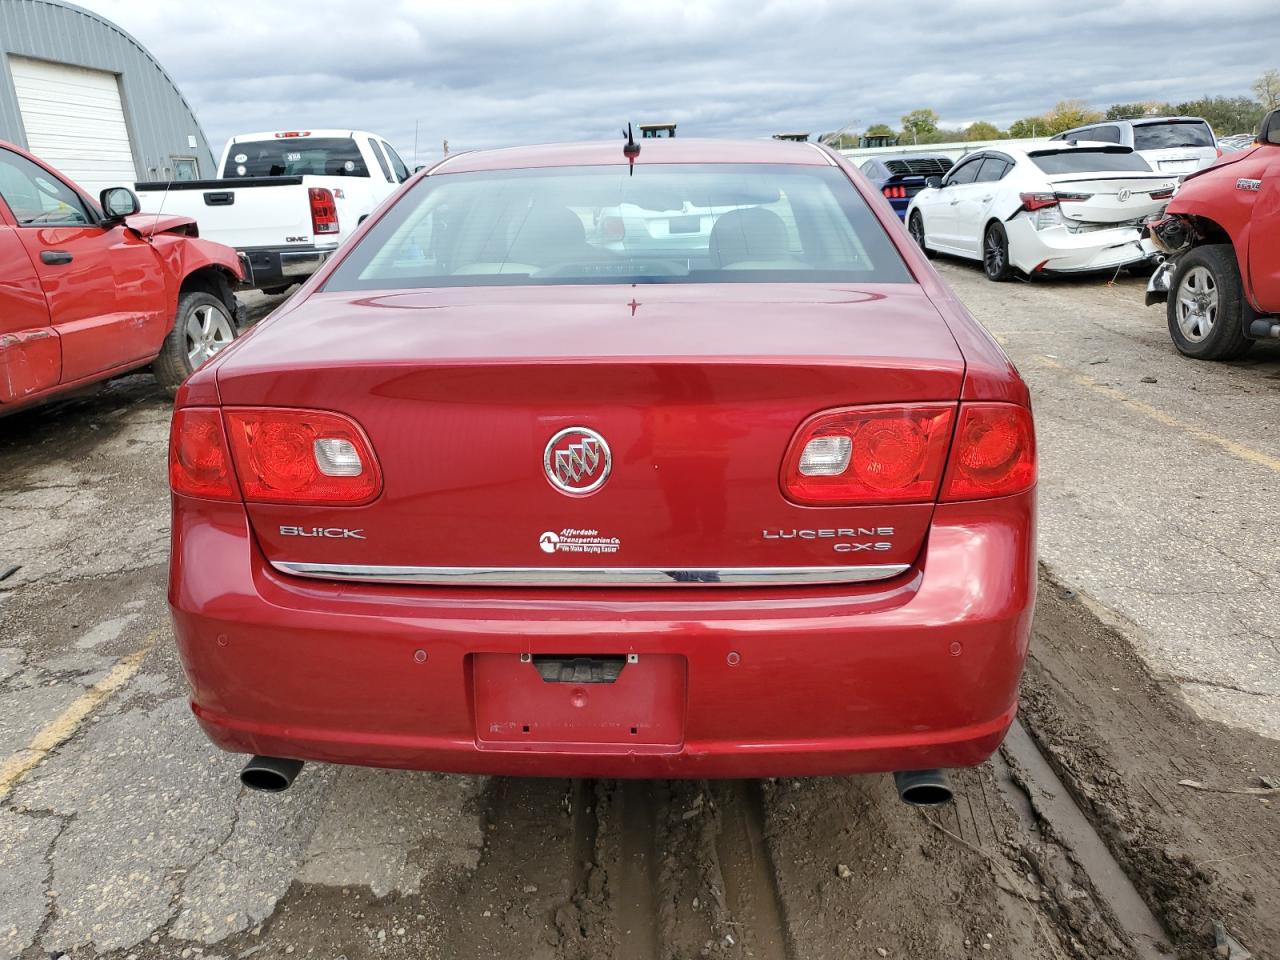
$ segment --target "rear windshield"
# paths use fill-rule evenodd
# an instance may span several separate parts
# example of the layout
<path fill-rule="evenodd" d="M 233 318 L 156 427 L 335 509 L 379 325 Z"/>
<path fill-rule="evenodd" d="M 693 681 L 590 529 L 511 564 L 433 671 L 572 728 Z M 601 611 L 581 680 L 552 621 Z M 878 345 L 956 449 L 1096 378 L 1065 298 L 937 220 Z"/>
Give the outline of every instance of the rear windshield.
<path fill-rule="evenodd" d="M 231 145 L 223 172 L 223 178 L 318 175 L 365 177 L 369 175 L 367 167 L 354 140 L 350 138 L 274 138 L 270 140 L 238 142 Z"/>
<path fill-rule="evenodd" d="M 329 290 L 539 284 L 795 281 L 911 282 L 910 274 L 886 233 L 845 175 L 837 167 L 729 164 L 637 165 L 632 177 L 624 166 L 567 167 L 435 175 L 417 182 L 340 263 L 325 285 Z"/>
<path fill-rule="evenodd" d="M 1209 126 L 1203 121 L 1174 121 L 1155 124 L 1134 125 L 1133 129 L 1135 150 L 1193 147 L 1215 147 L 1215 141 Z"/>
<path fill-rule="evenodd" d="M 1073 149 L 1068 151 L 1054 152 L 1038 152 L 1030 155 L 1033 162 L 1047 175 L 1115 171 L 1134 171 L 1151 172 L 1151 167 L 1142 156 L 1127 150 L 1107 150 Z"/>

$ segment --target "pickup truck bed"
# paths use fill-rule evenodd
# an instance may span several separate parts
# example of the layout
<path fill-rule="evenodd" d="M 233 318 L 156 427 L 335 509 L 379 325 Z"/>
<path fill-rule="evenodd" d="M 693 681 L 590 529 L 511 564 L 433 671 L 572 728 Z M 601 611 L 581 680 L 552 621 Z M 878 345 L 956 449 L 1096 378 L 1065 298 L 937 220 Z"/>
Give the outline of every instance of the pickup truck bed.
<path fill-rule="evenodd" d="M 269 289 L 284 287 L 303 280 L 315 271 L 338 245 L 339 234 L 316 234 L 310 191 L 302 176 L 288 176 L 184 181 L 139 182 L 134 186 L 147 210 L 190 217 L 197 222 L 201 236 L 233 247 L 240 253 L 248 286 Z"/>

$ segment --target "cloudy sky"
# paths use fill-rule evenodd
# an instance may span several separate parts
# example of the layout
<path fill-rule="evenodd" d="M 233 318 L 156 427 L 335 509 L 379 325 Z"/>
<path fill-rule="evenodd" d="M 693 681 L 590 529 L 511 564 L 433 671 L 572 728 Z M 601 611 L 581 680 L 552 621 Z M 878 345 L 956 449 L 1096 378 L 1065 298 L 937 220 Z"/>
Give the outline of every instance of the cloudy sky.
<path fill-rule="evenodd" d="M 950 127 L 982 119 L 1002 124 L 1047 110 L 1059 98 L 1082 97 L 1095 104 L 1244 94 L 1263 69 L 1280 66 L 1275 0 L 1160 0 L 1059 0 L 1054 4 L 1022 5 L 1013 0 L 946 0 L 928 4 L 807 0 L 719 2 L 648 0 L 550 0 L 534 3 L 464 0 L 205 0 L 191 1 L 77 0 L 128 29 L 163 63 L 193 104 L 216 154 L 229 134 L 259 130 L 349 126 L 381 132 L 411 158 L 417 129 L 417 162 L 439 156 L 444 137 L 453 149 L 612 136 L 628 121 L 679 121 L 681 135 L 760 136 L 784 130 L 821 132 L 885 121 L 897 127 L 902 114 L 916 107 L 933 107 Z"/>

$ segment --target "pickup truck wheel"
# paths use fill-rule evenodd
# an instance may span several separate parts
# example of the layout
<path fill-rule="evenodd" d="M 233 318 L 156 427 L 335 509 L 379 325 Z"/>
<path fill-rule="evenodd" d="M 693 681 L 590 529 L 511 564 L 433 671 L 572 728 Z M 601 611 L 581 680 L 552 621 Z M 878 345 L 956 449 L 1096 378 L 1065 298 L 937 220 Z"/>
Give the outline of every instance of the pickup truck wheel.
<path fill-rule="evenodd" d="M 1167 302 L 1167 317 L 1170 334 L 1177 349 L 1186 356 L 1206 360 L 1232 360 L 1244 355 L 1255 342 L 1244 335 L 1241 312 L 1246 309 L 1238 265 L 1233 249 L 1228 243 L 1196 247 L 1181 257 L 1174 274 Z"/>
<path fill-rule="evenodd" d="M 984 234 L 983 247 L 983 264 L 984 272 L 988 279 L 997 282 L 1007 281 L 1013 277 L 1013 270 L 1009 262 L 1008 238 L 1005 230 L 1000 223 L 994 222 L 989 225 Z"/>
<path fill-rule="evenodd" d="M 219 298 L 201 291 L 192 291 L 180 297 L 174 324 L 153 364 L 153 370 L 159 382 L 171 394 L 175 394 L 179 386 L 192 372 L 235 339 L 237 331 L 230 311 Z"/>

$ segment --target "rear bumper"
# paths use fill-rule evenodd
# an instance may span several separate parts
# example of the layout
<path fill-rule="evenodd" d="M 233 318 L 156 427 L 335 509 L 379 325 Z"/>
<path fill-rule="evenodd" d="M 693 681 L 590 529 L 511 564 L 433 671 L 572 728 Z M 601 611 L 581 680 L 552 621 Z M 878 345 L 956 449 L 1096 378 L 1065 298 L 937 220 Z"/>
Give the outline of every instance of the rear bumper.
<path fill-rule="evenodd" d="M 304 280 L 319 269 L 337 247 L 322 248 L 311 247 L 257 248 L 245 248 L 240 251 L 241 262 L 244 267 L 245 285 L 259 289 L 287 285 Z"/>
<path fill-rule="evenodd" d="M 1029 217 L 1018 216 L 1004 224 L 1009 237 L 1011 263 L 1025 273 L 1035 272 L 1038 267 L 1045 272 L 1085 272 L 1107 270 L 1140 262 L 1150 257 L 1149 252 L 1143 248 L 1138 227 L 1128 227 L 1073 233 L 1061 225 L 1036 231 Z"/>
<path fill-rule="evenodd" d="M 924 556 L 912 570 L 884 583 L 834 587 L 750 588 L 687 586 L 624 590 L 434 588 L 306 581 L 279 574 L 259 554 L 241 507 L 176 498 L 170 598 L 180 656 L 192 690 L 192 709 L 209 738 L 226 750 L 360 765 L 515 775 L 651 777 L 726 777 L 831 774 L 974 765 L 996 749 L 1014 715 L 1034 596 L 1034 493 L 996 501 L 939 506 Z M 611 717 L 623 686 L 543 684 L 530 667 L 527 686 L 519 670 L 521 654 L 632 655 L 666 662 L 679 688 L 645 702 L 662 717 L 640 717 L 641 740 L 629 740 L 626 725 L 637 723 L 635 698 Z M 570 697 L 589 698 L 597 723 L 575 742 Z M 539 738 L 540 715 L 519 715 L 532 702 L 560 716 L 557 736 Z M 505 684 L 485 683 L 495 667 Z M 520 721 L 533 728 L 529 737 L 519 736 Z M 644 738 L 649 719 L 660 733 Z"/>

